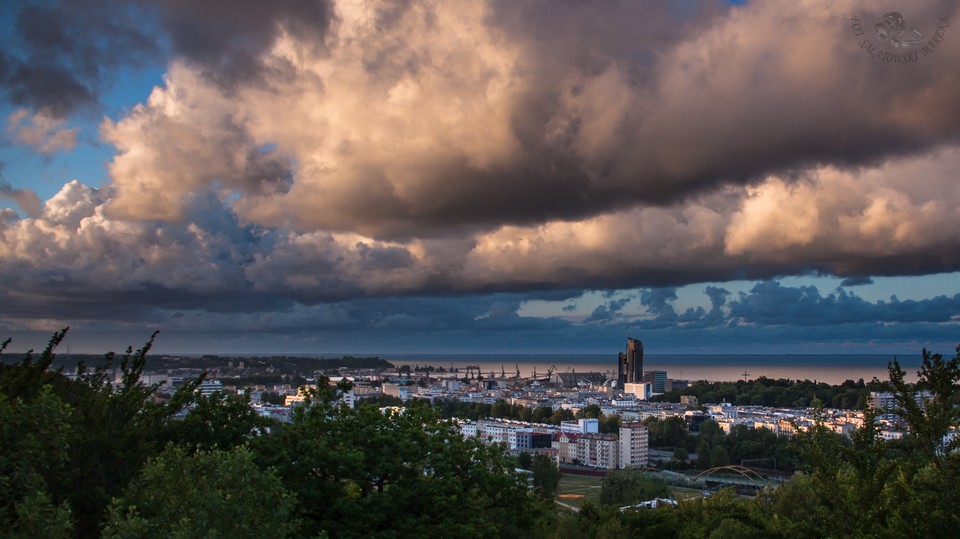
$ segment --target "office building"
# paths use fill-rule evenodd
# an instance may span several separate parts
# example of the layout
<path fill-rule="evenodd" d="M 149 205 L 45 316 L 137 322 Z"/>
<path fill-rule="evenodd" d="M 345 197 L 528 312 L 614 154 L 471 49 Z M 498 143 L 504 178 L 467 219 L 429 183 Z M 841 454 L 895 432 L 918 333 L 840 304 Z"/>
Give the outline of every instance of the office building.
<path fill-rule="evenodd" d="M 642 383 L 643 351 L 643 345 L 641 341 L 633 338 L 628 338 L 626 352 L 619 354 L 618 369 L 618 387 L 622 389 L 629 383 Z"/>
<path fill-rule="evenodd" d="M 654 370 L 644 372 L 642 381 L 645 383 L 651 383 L 653 387 L 653 393 L 658 394 L 666 392 L 667 373 L 666 371 Z"/>

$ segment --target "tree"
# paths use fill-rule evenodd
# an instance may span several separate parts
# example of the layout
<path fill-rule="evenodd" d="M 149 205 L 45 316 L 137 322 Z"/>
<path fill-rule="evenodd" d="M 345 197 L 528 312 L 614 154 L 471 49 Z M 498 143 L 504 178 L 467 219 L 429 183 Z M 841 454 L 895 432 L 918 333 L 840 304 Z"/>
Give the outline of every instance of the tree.
<path fill-rule="evenodd" d="M 909 439 L 913 448 L 920 453 L 922 457 L 932 460 L 947 453 L 960 446 L 960 439 L 954 437 L 950 440 L 946 437 L 952 428 L 960 423 L 960 346 L 958 346 L 954 357 L 946 360 L 942 355 L 923 350 L 921 367 L 917 374 L 917 384 L 911 385 L 906 383 L 905 374 L 896 358 L 888 367 L 891 387 L 899 409 L 900 414 L 909 426 Z M 931 396 L 927 399 L 922 392 L 926 392 Z"/>
<path fill-rule="evenodd" d="M 38 521 L 35 517 L 46 515 L 60 523 L 67 514 L 71 524 L 50 529 L 72 529 L 75 535 L 81 537 L 97 536 L 111 498 L 118 496 L 137 474 L 145 461 L 161 450 L 168 420 L 192 400 L 200 379 L 182 385 L 169 402 L 161 405 L 152 401 L 159 385 L 146 386 L 140 381 L 146 364 L 146 356 L 157 333 L 136 353 L 130 347 L 119 359 L 119 384 L 115 386 L 111 369 L 116 356 L 112 353 L 107 354 L 103 363 L 90 370 L 82 363 L 78 366 L 76 380 L 70 380 L 57 371 L 50 370 L 56 349 L 68 332 L 66 328 L 53 335 L 44 351 L 35 359 L 31 350 L 18 364 L 0 366 L 0 398 L 13 405 L 19 416 L 35 408 L 46 410 L 47 420 L 24 424 L 13 430 L 21 445 L 35 439 L 56 440 L 58 448 L 54 453 L 35 447 L 19 454 L 44 458 L 42 483 L 17 482 L 29 490 L 21 493 L 21 500 L 28 500 L 33 511 L 29 520 L 22 514 L 16 517 L 8 510 L 5 518 L 17 518 L 15 526 Z M 11 465 L 22 470 L 32 469 L 30 463 L 22 461 Z M 47 427 L 55 429 L 53 436 Z"/>
<path fill-rule="evenodd" d="M 528 493 L 525 482 L 515 475 L 513 459 L 505 458 L 502 446 L 485 446 L 478 440 L 463 438 L 455 424 L 441 420 L 427 405 L 412 405 L 398 412 L 382 413 L 372 406 L 355 409 L 334 406 L 329 399 L 318 398 L 296 409 L 291 422 L 282 426 L 278 435 L 260 437 L 252 442 L 262 465 L 276 468 L 286 487 L 297 495 L 299 516 L 304 523 L 299 533 L 307 536 L 325 532 L 342 537 L 458 536 L 471 537 L 532 534 L 536 531 L 535 522 L 546 514 L 543 505 Z"/>
<path fill-rule="evenodd" d="M 270 423 L 249 406 L 245 399 L 219 392 L 206 396 L 198 396 L 195 403 L 183 419 L 169 421 L 166 427 L 169 441 L 188 449 L 199 449 L 210 450 L 215 449 L 228 450 L 240 445 L 262 432 Z"/>
<path fill-rule="evenodd" d="M 274 472 L 258 468 L 249 449 L 240 446 L 228 451 L 217 450 L 192 452 L 170 445 L 164 452 L 147 463 L 137 479 L 127 488 L 124 497 L 113 502 L 103 536 L 112 539 L 125 539 L 155 537 L 183 537 L 236 538 L 287 537 L 295 531 L 296 523 L 293 517 L 295 502 L 293 495 L 286 491 Z"/>
<path fill-rule="evenodd" d="M 550 500 L 555 498 L 561 477 L 561 474 L 557 465 L 549 456 L 542 454 L 537 454 L 533 460 L 533 484 L 543 498 Z"/>
<path fill-rule="evenodd" d="M 529 452 L 523 451 L 518 456 L 517 463 L 519 468 L 526 470 L 532 470 L 533 464 L 533 456 Z"/>
<path fill-rule="evenodd" d="M 25 402 L 21 397 L 11 402 L 5 395 L 0 394 L 0 445 L 3 449 L 0 459 L 0 528 L 5 530 L 5 535 L 13 537 L 69 537 L 73 527 L 70 506 L 66 500 L 53 500 L 58 476 L 68 471 L 69 461 L 67 446 L 70 436 L 69 409 L 53 392 L 48 384 L 31 401 Z"/>
<path fill-rule="evenodd" d="M 576 416 L 577 419 L 586 418 L 599 418 L 602 413 L 600 406 L 595 404 L 591 404 L 584 407 L 580 409 Z"/>
<path fill-rule="evenodd" d="M 607 505 L 626 505 L 657 498 L 670 496 L 670 491 L 667 485 L 661 480 L 648 477 L 642 471 L 629 469 L 609 472 L 601 483 L 600 503 Z"/>

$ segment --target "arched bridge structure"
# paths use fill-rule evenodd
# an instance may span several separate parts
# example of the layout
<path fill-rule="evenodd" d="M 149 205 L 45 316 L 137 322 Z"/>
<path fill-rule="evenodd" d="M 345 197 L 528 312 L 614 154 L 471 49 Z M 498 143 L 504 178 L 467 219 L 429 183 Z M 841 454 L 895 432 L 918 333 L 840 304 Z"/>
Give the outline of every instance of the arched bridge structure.
<path fill-rule="evenodd" d="M 781 483 L 781 480 L 766 477 L 756 471 L 746 467 L 737 465 L 729 465 L 727 466 L 720 466 L 708 469 L 693 477 L 693 481 L 706 483 L 707 482 L 749 486 L 759 488 Z"/>

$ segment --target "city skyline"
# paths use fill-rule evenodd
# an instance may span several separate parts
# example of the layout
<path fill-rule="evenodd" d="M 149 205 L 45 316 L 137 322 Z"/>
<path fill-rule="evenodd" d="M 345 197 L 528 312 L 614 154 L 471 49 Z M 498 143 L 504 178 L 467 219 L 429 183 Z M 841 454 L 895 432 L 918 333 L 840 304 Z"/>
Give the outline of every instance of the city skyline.
<path fill-rule="evenodd" d="M 85 0 L 81 8 L 66 1 L 27 1 L 0 7 L 0 120 L 0 338 L 13 337 L 10 352 L 41 348 L 54 330 L 71 326 L 66 342 L 75 352 L 98 353 L 141 344 L 158 329 L 158 353 L 612 353 L 614 359 L 629 335 L 643 341 L 649 353 L 917 354 L 923 346 L 949 355 L 960 340 L 960 85 L 952 67 L 960 64 L 955 4 L 946 0 L 812 3 L 689 1 L 657 3 L 356 2 L 186 3 Z M 909 43 L 880 28 L 895 11 L 911 30 Z"/>

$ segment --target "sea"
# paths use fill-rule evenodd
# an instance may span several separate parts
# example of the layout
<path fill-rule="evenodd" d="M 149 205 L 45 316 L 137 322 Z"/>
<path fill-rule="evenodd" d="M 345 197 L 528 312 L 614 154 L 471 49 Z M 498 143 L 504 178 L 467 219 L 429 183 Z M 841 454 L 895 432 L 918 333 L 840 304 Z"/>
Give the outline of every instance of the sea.
<path fill-rule="evenodd" d="M 644 357 L 643 370 L 666 370 L 668 379 L 722 381 L 752 380 L 760 377 L 815 381 L 836 385 L 848 380 L 868 382 L 875 377 L 883 382 L 888 379 L 888 364 L 895 356 L 889 355 L 683 355 L 649 354 Z M 478 367 L 483 376 L 514 376 L 519 369 L 521 376 L 544 376 L 549 372 L 609 372 L 614 376 L 617 371 L 617 355 L 604 354 L 397 354 L 379 356 L 397 365 L 424 366 L 455 368 L 465 371 L 467 367 Z M 920 356 L 914 357 L 897 357 L 906 374 L 907 381 L 913 381 L 920 366 Z"/>

